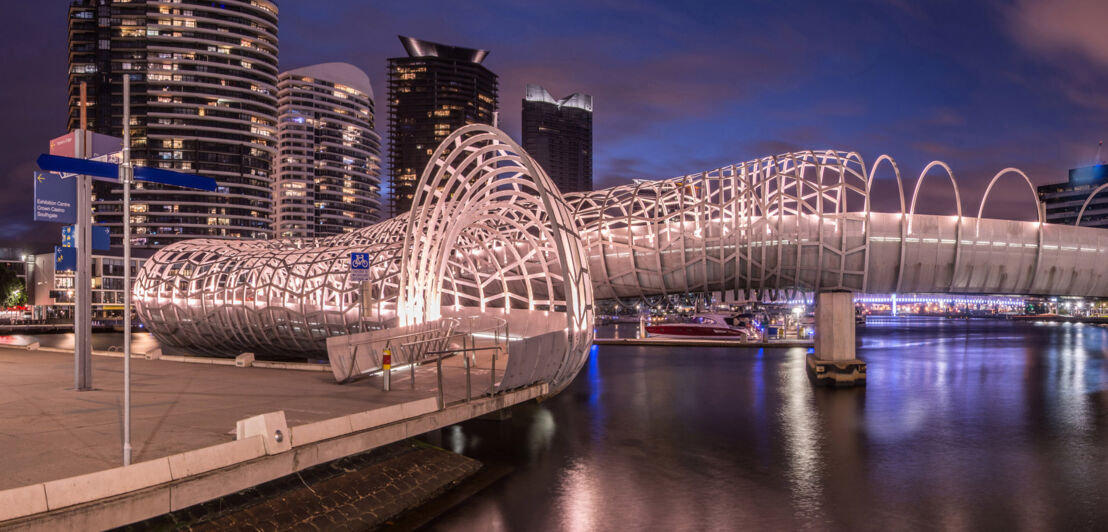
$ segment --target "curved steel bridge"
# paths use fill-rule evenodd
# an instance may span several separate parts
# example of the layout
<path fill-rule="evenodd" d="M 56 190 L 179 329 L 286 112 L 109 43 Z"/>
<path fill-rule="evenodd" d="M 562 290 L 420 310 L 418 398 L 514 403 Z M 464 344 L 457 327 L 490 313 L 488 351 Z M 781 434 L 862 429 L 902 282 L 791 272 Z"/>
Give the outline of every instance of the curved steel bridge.
<path fill-rule="evenodd" d="M 244 351 L 276 355 L 323 354 L 326 337 L 418 323 L 467 312 L 518 317 L 512 331 L 524 336 L 552 335 L 559 338 L 537 357 L 510 356 L 502 389 L 547 381 L 555 391 L 568 384 L 583 364 L 592 340 L 593 298 L 634 298 L 676 293 L 730 291 L 750 297 L 837 288 L 865 292 L 981 293 L 1108 296 L 1108 269 L 1096 260 L 1108 247 L 1108 230 L 1043 224 L 1043 210 L 1026 175 L 1008 167 L 992 178 L 975 216 L 965 215 L 953 171 L 941 161 L 928 164 L 918 179 L 908 203 L 896 161 L 883 155 L 869 168 L 855 152 L 807 151 L 767 157 L 697 174 L 582 193 L 561 194 L 542 169 L 506 133 L 477 124 L 456 130 L 440 144 L 422 175 L 412 212 L 348 234 L 329 238 L 270 241 L 189 240 L 162 249 L 143 265 L 134 285 L 138 315 L 162 345 L 198 353 L 228 355 Z M 1038 222 L 986 219 L 981 216 L 990 191 L 1003 177 L 1024 181 L 1037 208 Z M 915 213 L 922 184 L 937 173 L 953 184 L 956 216 L 940 216 Z M 877 174 L 883 171 L 895 177 L 900 201 L 899 213 L 873 213 L 870 203 Z M 369 282 L 350 280 L 350 252 L 369 252 L 371 259 Z"/>

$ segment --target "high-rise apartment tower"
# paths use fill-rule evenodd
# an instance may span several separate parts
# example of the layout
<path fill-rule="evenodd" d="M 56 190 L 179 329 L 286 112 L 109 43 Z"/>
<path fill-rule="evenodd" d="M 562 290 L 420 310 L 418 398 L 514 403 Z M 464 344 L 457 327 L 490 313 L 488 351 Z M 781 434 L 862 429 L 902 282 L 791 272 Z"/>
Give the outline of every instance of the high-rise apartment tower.
<path fill-rule="evenodd" d="M 522 146 L 545 170 L 562 192 L 592 191 L 592 97 L 586 94 L 576 93 L 564 98 L 555 100 L 542 86 L 528 84 L 522 104 Z"/>
<path fill-rule="evenodd" d="M 216 192 L 201 192 L 138 182 L 132 193 L 131 215 L 134 245 L 141 247 L 161 247 L 182 239 L 195 237 L 266 238 L 272 235 L 272 160 L 276 152 L 278 13 L 276 3 L 266 0 L 222 0 L 215 2 L 192 0 L 74 0 L 69 7 L 69 130 L 79 128 L 79 84 L 87 81 L 89 130 L 122 137 L 122 76 L 131 77 L 131 113 L 132 157 L 135 164 L 201 174 L 218 180 Z M 121 245 L 122 212 L 121 189 L 118 184 L 98 181 L 94 186 L 94 213 L 96 222 L 112 227 L 112 245 Z"/>
<path fill-rule="evenodd" d="M 389 139 L 389 169 L 391 177 L 391 215 L 397 215 L 410 210 L 415 188 L 427 163 L 438 144 L 455 129 L 474 123 L 493 124 L 498 101 L 498 77 L 481 64 L 488 51 L 456 47 L 400 36 L 408 56 L 388 59 Z"/>
<path fill-rule="evenodd" d="M 321 237 L 348 232 L 380 221 L 380 137 L 374 130 L 374 97 L 369 77 L 361 70 L 347 63 L 326 63 L 296 69 L 280 74 L 278 82 L 279 112 L 278 127 L 279 145 L 274 193 L 275 213 L 275 230 L 278 237 Z"/>

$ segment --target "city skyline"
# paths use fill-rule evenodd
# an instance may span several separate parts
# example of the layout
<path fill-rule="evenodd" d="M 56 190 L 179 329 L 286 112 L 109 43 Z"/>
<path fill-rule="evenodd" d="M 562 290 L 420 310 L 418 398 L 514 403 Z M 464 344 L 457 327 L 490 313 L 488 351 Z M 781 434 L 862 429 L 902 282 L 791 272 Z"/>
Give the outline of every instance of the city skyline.
<path fill-rule="evenodd" d="M 281 70 L 330 61 L 347 61 L 367 71 L 379 94 L 383 89 L 385 58 L 396 55 L 396 34 L 493 51 L 486 64 L 501 77 L 500 125 L 519 139 L 519 101 L 526 83 L 541 84 L 556 94 L 584 91 L 606 102 L 595 123 L 595 179 L 597 188 L 640 178 L 667 178 L 689 170 L 801 148 L 857 149 L 870 163 L 878 153 L 889 152 L 902 161 L 907 181 L 930 159 L 946 159 L 957 171 L 963 198 L 979 198 L 989 177 L 1008 164 L 1026 169 L 1036 185 L 1064 181 L 1067 169 L 1091 163 L 1106 121 L 1107 102 L 1099 93 L 1108 60 L 1089 11 L 1077 15 L 1081 2 L 1060 3 L 1047 13 L 1034 3 L 956 5 L 942 2 L 930 10 L 862 2 L 837 10 L 814 2 L 799 10 L 762 4 L 739 7 L 706 5 L 690 14 L 658 3 L 634 6 L 561 4 L 557 12 L 494 3 L 469 12 L 419 2 L 381 9 L 336 2 L 322 8 L 291 4 L 280 6 Z M 64 132 L 64 13 L 68 2 L 11 6 L 17 31 L 9 35 L 5 70 L 15 71 L 7 99 L 27 102 L 11 109 L 16 126 L 5 133 L 8 149 L 0 159 L 0 176 L 12 191 L 2 203 L 5 238 L 52 239 L 53 226 L 33 226 L 29 213 L 30 171 L 47 140 Z M 1031 213 L 1030 194 L 1014 186 L 994 191 L 988 211 Z M 950 195 L 949 186 L 928 183 L 923 198 L 942 199 Z M 937 213 L 953 209 L 950 200 L 924 202 Z M 532 30 L 524 36 L 510 28 L 517 23 Z M 896 187 L 883 175 L 877 187 Z M 797 17 L 781 17 L 782 10 L 794 10 Z M 497 21 L 488 29 L 482 20 Z"/>

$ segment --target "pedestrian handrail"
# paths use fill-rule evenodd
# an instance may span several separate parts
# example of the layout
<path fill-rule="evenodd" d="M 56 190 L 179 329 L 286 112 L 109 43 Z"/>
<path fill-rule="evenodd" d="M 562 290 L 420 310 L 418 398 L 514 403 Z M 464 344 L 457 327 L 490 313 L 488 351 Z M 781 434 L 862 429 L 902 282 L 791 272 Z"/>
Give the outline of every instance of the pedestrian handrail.
<path fill-rule="evenodd" d="M 496 393 L 497 378 L 496 369 L 498 360 L 506 356 L 509 338 L 508 320 L 498 316 L 478 316 L 453 316 L 430 322 L 394 329 L 392 335 L 385 331 L 374 331 L 360 338 L 349 337 L 347 342 L 338 344 L 331 361 L 333 367 L 337 367 L 336 376 L 340 383 L 347 382 L 358 376 L 381 374 L 383 390 L 390 391 L 392 372 L 408 369 L 410 386 L 414 391 L 417 366 L 434 362 L 436 368 L 437 395 L 440 409 L 445 407 L 445 391 L 443 381 L 443 361 L 462 354 L 466 385 L 465 402 L 473 399 L 472 380 L 472 369 L 476 366 L 478 353 L 491 353 L 487 360 L 489 365 L 489 395 Z"/>
<path fill-rule="evenodd" d="M 378 372 L 383 368 L 385 350 L 398 350 L 402 344 L 420 340 L 428 340 L 451 336 L 458 321 L 450 317 L 445 319 L 400 328 L 404 333 L 386 335 L 388 331 L 372 331 L 365 340 L 349 343 L 349 360 L 337 360 L 333 356 L 331 362 L 333 367 L 338 369 L 336 379 L 341 383 L 348 382 L 359 376 Z M 410 351 L 406 356 L 410 362 L 419 358 L 419 348 Z"/>
<path fill-rule="evenodd" d="M 445 409 L 445 403 L 442 364 L 442 360 L 461 354 L 465 354 L 464 359 L 464 366 L 466 373 L 466 387 L 465 402 L 469 403 L 472 399 L 471 372 L 471 362 L 469 354 L 477 351 L 494 350 L 493 359 L 495 361 L 496 354 L 502 350 L 502 346 L 496 346 L 463 348 L 429 352 L 425 353 L 428 355 L 435 355 L 437 380 L 437 398 L 439 410 Z M 493 395 L 496 393 L 495 386 L 495 371 L 490 371 L 491 379 L 489 395 Z"/>

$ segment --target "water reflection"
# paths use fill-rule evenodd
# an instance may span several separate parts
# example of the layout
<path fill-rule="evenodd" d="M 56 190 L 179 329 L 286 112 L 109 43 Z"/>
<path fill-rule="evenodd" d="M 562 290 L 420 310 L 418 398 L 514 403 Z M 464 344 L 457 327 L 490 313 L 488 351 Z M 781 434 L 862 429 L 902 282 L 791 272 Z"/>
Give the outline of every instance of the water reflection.
<path fill-rule="evenodd" d="M 607 346 L 594 350 L 586 368 L 565 392 L 546 402 L 518 407 L 508 422 L 473 421 L 446 430 L 451 446 L 494 466 L 515 468 L 510 474 L 431 525 L 442 530 L 808 529 L 996 529 L 1093 528 L 1108 521 L 1108 446 L 1104 445 L 1108 423 L 1108 330 L 1097 327 L 968 320 L 908 320 L 870 322 L 860 333 L 859 356 L 869 362 L 867 388 L 854 390 L 813 389 L 803 372 L 804 349 L 686 349 Z"/>

